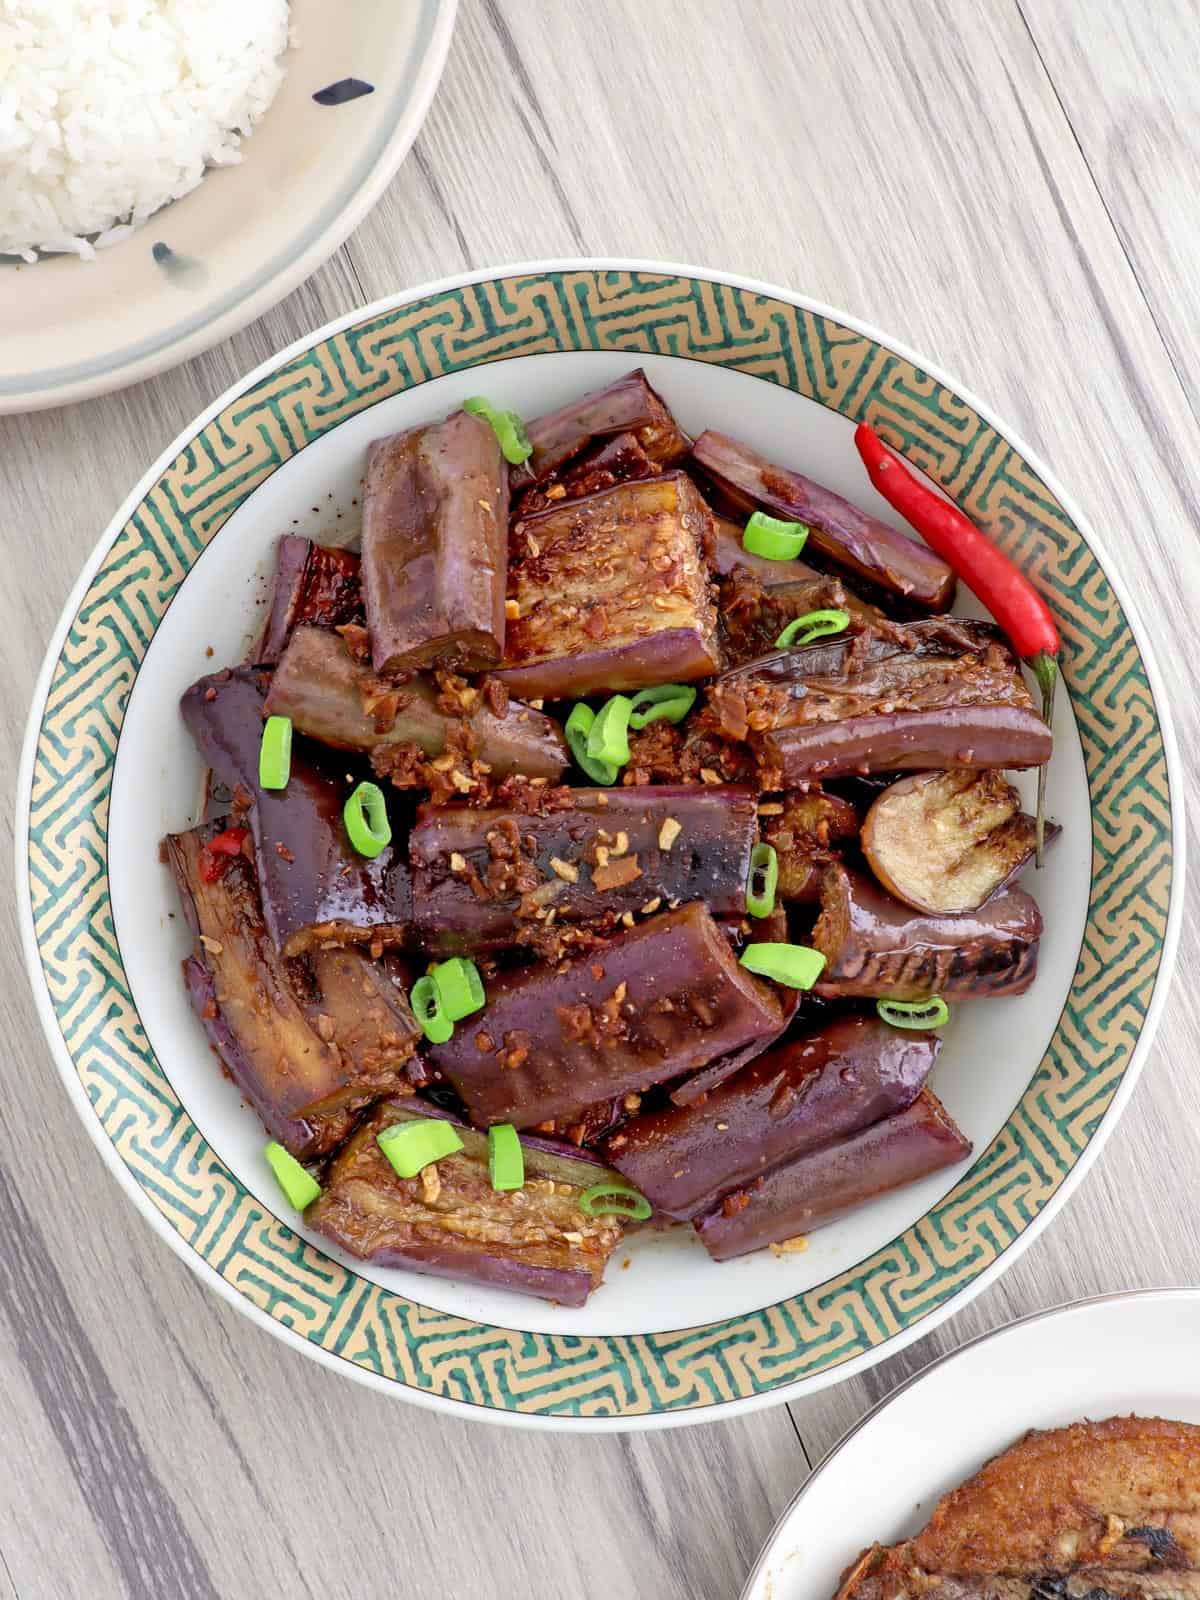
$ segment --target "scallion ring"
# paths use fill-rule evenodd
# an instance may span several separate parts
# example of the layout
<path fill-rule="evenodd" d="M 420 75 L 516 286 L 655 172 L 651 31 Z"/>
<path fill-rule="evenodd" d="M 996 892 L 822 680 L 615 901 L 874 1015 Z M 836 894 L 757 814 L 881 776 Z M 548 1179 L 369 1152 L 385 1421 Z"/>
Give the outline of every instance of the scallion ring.
<path fill-rule="evenodd" d="M 392 835 L 383 791 L 373 783 L 365 781 L 359 783 L 345 802 L 343 813 L 346 830 L 353 848 L 364 857 L 375 858 L 390 844 Z"/>
<path fill-rule="evenodd" d="M 759 510 L 751 515 L 744 528 L 742 539 L 743 548 L 749 553 L 772 560 L 788 560 L 797 558 L 805 546 L 810 530 L 805 524 L 771 517 Z"/>
<path fill-rule="evenodd" d="M 911 1030 L 938 1029 L 949 1021 L 949 1009 L 945 1001 L 938 995 L 925 1000 L 907 1002 L 883 999 L 877 1001 L 876 1009 L 879 1016 L 885 1023 L 898 1028 Z"/>
<path fill-rule="evenodd" d="M 592 761 L 618 769 L 628 763 L 630 756 L 628 736 L 632 703 L 624 694 L 613 694 L 596 715 L 587 736 L 587 755 Z"/>
<path fill-rule="evenodd" d="M 259 753 L 259 785 L 265 790 L 284 790 L 289 781 L 292 741 L 292 724 L 289 717 L 272 714 L 264 723 Z"/>
<path fill-rule="evenodd" d="M 640 731 L 652 722 L 664 719 L 674 724 L 681 722 L 691 710 L 697 697 L 697 690 L 689 685 L 664 684 L 639 690 L 632 698 L 629 720 L 629 727 L 636 731 Z"/>
<path fill-rule="evenodd" d="M 494 1191 L 505 1192 L 520 1190 L 524 1183 L 524 1156 L 518 1133 L 512 1124 L 502 1124 L 491 1127 L 488 1132 L 489 1172 L 491 1185 Z"/>
<path fill-rule="evenodd" d="M 779 871 L 778 857 L 773 845 L 760 841 L 752 849 L 745 895 L 745 909 L 754 918 L 764 918 L 770 915 L 775 908 Z"/>
<path fill-rule="evenodd" d="M 795 619 L 784 628 L 776 640 L 776 648 L 782 649 L 805 646 L 820 638 L 843 632 L 849 626 L 850 618 L 846 611 L 834 608 L 815 610 Z"/>
<path fill-rule="evenodd" d="M 399 1177 L 406 1179 L 414 1177 L 427 1166 L 462 1149 L 463 1142 L 453 1127 L 446 1121 L 436 1118 L 419 1118 L 390 1125 L 377 1136 L 377 1144 Z"/>
<path fill-rule="evenodd" d="M 579 702 L 573 708 L 564 725 L 564 734 L 575 763 L 595 783 L 608 786 L 615 783 L 619 770 L 615 765 L 593 760 L 587 753 L 588 736 L 594 724 L 595 714 L 585 702 Z"/>
<path fill-rule="evenodd" d="M 809 947 L 786 943 L 749 943 L 742 952 L 740 962 L 748 971 L 773 980 L 785 986 L 800 990 L 812 989 L 826 966 L 826 957 L 818 951 Z"/>
<path fill-rule="evenodd" d="M 475 962 L 461 957 L 454 957 L 435 966 L 430 975 L 436 990 L 442 1013 L 453 1024 L 483 1008 L 486 998 L 481 976 Z"/>
<path fill-rule="evenodd" d="M 433 1044 L 446 1043 L 453 1036 L 454 1024 L 445 1013 L 435 980 L 431 975 L 426 974 L 416 980 L 410 993 L 410 1006 L 427 1039 Z"/>
<path fill-rule="evenodd" d="M 589 1216 L 618 1215 L 628 1219 L 640 1221 L 648 1219 L 652 1214 L 652 1206 L 645 1196 L 632 1187 L 616 1181 L 596 1183 L 579 1195 L 578 1206 Z"/>
<path fill-rule="evenodd" d="M 516 412 L 497 410 L 485 396 L 475 396 L 464 401 L 464 410 L 486 422 L 492 427 L 506 461 L 513 465 L 519 465 L 528 459 L 532 452 L 532 447 L 522 419 Z"/>
<path fill-rule="evenodd" d="M 302 1211 L 321 1195 L 321 1187 L 300 1162 L 277 1141 L 270 1141 L 264 1148 L 264 1156 L 288 1202 L 298 1211 Z"/>

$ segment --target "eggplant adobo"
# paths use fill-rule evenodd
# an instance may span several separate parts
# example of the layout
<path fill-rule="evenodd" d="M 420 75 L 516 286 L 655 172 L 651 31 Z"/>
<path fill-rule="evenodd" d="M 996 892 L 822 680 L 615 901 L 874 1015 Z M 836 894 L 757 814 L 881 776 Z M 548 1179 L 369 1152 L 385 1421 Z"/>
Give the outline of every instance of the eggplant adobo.
<path fill-rule="evenodd" d="M 1005 635 L 992 624 L 947 617 L 956 575 L 925 545 L 722 433 L 688 434 L 640 370 L 529 423 L 483 399 L 372 444 L 365 456 L 361 551 L 282 536 L 266 625 L 245 661 L 201 678 L 182 695 L 182 715 L 209 773 L 208 820 L 165 841 L 195 944 L 183 966 L 187 991 L 214 1052 L 272 1137 L 265 1156 L 305 1222 L 350 1255 L 582 1305 L 626 1231 L 644 1222 L 691 1224 L 716 1262 L 770 1246 L 784 1256 L 848 1210 L 966 1159 L 972 1146 L 929 1085 L 950 1003 L 1019 994 L 1034 980 L 1043 918 L 1017 878 L 1042 841 L 1003 770 L 1045 766 L 1053 744 Z"/>

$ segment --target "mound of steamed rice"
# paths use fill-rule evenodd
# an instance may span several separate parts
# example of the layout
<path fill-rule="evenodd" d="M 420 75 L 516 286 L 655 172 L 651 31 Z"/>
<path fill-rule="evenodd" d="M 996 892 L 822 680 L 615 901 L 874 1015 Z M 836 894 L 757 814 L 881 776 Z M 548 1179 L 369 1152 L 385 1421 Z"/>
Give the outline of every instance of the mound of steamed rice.
<path fill-rule="evenodd" d="M 288 44 L 289 0 L 0 0 L 0 253 L 35 260 L 37 252 L 73 252 L 84 258 L 125 236 L 161 206 L 196 187 L 208 167 L 239 162 L 241 138 L 267 110 L 285 74 L 280 58 Z"/>

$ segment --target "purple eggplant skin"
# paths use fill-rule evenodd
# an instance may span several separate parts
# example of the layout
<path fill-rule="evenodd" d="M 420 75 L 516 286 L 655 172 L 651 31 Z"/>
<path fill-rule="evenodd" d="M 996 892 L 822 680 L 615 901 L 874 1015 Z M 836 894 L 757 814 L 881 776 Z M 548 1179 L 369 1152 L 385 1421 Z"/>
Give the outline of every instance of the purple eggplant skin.
<path fill-rule="evenodd" d="M 580 1106 L 635 1092 L 684 1075 L 761 1038 L 775 1038 L 781 1025 L 781 1006 L 773 990 L 740 967 L 720 930 L 702 903 L 694 902 L 673 912 L 660 914 L 563 968 L 531 967 L 505 973 L 488 981 L 486 1008 L 458 1027 L 451 1041 L 431 1047 L 427 1056 L 454 1088 L 477 1126 L 508 1122 L 524 1128 L 555 1120 Z"/>
<path fill-rule="evenodd" d="M 700 436 L 693 447 L 693 460 L 724 494 L 746 509 L 759 509 L 782 519 L 801 522 L 809 528 L 809 549 L 881 590 L 927 612 L 944 612 L 952 605 L 957 584 L 952 569 L 924 544 L 882 522 L 830 490 L 800 474 L 774 465 L 749 447 L 726 435 L 710 430 Z"/>
<path fill-rule="evenodd" d="M 651 386 L 642 368 L 629 372 L 604 389 L 586 395 L 528 423 L 527 432 L 533 452 L 526 463 L 512 471 L 512 487 L 519 490 L 546 479 L 596 441 L 627 433 L 633 434 L 638 444 L 661 471 L 679 463 L 686 455 L 692 442 L 677 425 L 664 401 Z"/>
<path fill-rule="evenodd" d="M 384 1267 L 405 1267 L 419 1272 L 491 1285 L 572 1306 L 581 1306 L 602 1280 L 605 1264 L 624 1234 L 622 1220 L 612 1216 L 593 1217 L 577 1204 L 582 1189 L 613 1176 L 608 1169 L 584 1156 L 545 1150 L 544 1142 L 522 1139 L 526 1182 L 520 1191 L 500 1192 L 491 1187 L 486 1136 L 413 1099 L 381 1102 L 330 1164 L 321 1195 L 305 1211 L 306 1222 L 352 1255 Z M 464 1147 L 410 1180 L 400 1179 L 377 1144 L 378 1134 L 394 1123 L 430 1117 L 452 1123 Z"/>
<path fill-rule="evenodd" d="M 508 468 L 493 427 L 479 418 L 459 410 L 442 423 L 416 427 L 374 442 L 369 448 L 364 486 L 362 545 L 362 578 L 374 668 L 379 672 L 392 672 L 444 662 L 470 670 L 484 670 L 499 663 L 504 653 L 506 560 L 509 500 Z"/>
<path fill-rule="evenodd" d="M 602 1155 L 658 1208 L 674 1218 L 687 1220 L 712 1209 L 724 1192 L 745 1186 L 780 1163 L 829 1145 L 904 1109 L 917 1097 L 932 1069 L 942 1041 L 933 1033 L 900 1031 L 873 1017 L 843 1016 L 809 1038 L 794 1039 L 762 1055 L 710 1093 L 703 1102 L 683 1107 L 671 1106 L 632 1118 L 600 1144 Z"/>
<path fill-rule="evenodd" d="M 301 536 L 285 534 L 278 539 L 272 602 L 264 632 L 251 661 L 269 665 L 280 659 L 295 628 L 303 623 L 325 628 L 363 622 L 364 612 L 359 556 L 351 550 L 318 545 Z"/>
<path fill-rule="evenodd" d="M 299 626 L 294 633 L 272 679 L 265 713 L 289 716 L 295 730 L 332 747 L 368 753 L 388 744 L 415 743 L 431 758 L 444 752 L 448 734 L 457 723 L 438 707 L 436 689 L 425 677 L 412 677 L 378 702 L 375 712 L 368 711 L 367 672 L 354 659 L 341 637 L 324 630 Z M 488 764 L 497 778 L 519 773 L 555 781 L 567 766 L 570 757 L 556 721 L 514 699 L 503 716 L 497 716 L 484 702 L 470 719 L 478 759 Z"/>
<path fill-rule="evenodd" d="M 250 816 L 265 922 L 275 945 L 289 955 L 299 954 L 322 941 L 403 945 L 412 943 L 412 888 L 407 866 L 394 843 L 372 860 L 361 856 L 348 841 L 343 821 L 343 806 L 357 779 L 372 774 L 352 772 L 348 762 L 301 740 L 294 742 L 288 784 L 283 791 L 265 791 L 258 785 L 258 763 L 264 712 L 264 692 L 270 675 L 241 667 L 198 680 L 181 698 L 181 712 L 201 754 L 222 784 L 251 798 Z"/>
<path fill-rule="evenodd" d="M 757 837 L 757 795 L 745 787 L 660 786 L 571 790 L 569 806 L 538 817 L 504 810 L 423 805 L 409 839 L 415 922 L 422 940 L 432 948 L 465 952 L 506 947 L 514 942 L 520 921 L 543 920 L 552 908 L 559 921 L 586 923 L 685 901 L 703 900 L 715 917 L 742 913 L 751 852 Z M 603 888 L 609 874 L 620 879 L 631 865 L 638 870 L 630 881 Z"/>
<path fill-rule="evenodd" d="M 814 992 L 825 998 L 882 998 L 910 1001 L 940 996 L 947 1001 L 1022 994 L 1034 981 L 1043 919 L 1032 896 L 1016 886 L 999 890 L 975 912 L 945 915 L 919 913 L 892 898 L 872 879 L 834 863 L 825 870 L 821 890 L 822 909 L 809 942 L 826 956 L 827 963 Z"/>
<path fill-rule="evenodd" d="M 779 1165 L 749 1187 L 737 1190 L 694 1224 L 711 1257 L 719 1262 L 801 1237 L 844 1216 L 868 1202 L 967 1159 L 973 1148 L 934 1093 L 925 1087 L 906 1109 L 834 1143 Z"/>

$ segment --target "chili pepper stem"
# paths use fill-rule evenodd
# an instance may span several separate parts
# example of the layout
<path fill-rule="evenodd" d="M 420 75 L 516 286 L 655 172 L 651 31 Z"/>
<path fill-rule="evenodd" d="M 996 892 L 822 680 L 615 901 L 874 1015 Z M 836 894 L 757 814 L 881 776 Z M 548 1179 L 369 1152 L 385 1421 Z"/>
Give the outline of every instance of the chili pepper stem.
<path fill-rule="evenodd" d="M 1059 675 L 1057 659 L 1048 652 L 1043 651 L 1030 658 L 1028 663 L 1042 690 L 1042 716 L 1047 725 L 1052 727 L 1055 692 Z M 1038 772 L 1036 816 L 1036 868 L 1041 869 L 1044 860 L 1046 792 L 1047 784 L 1047 764 L 1043 764 Z"/>

